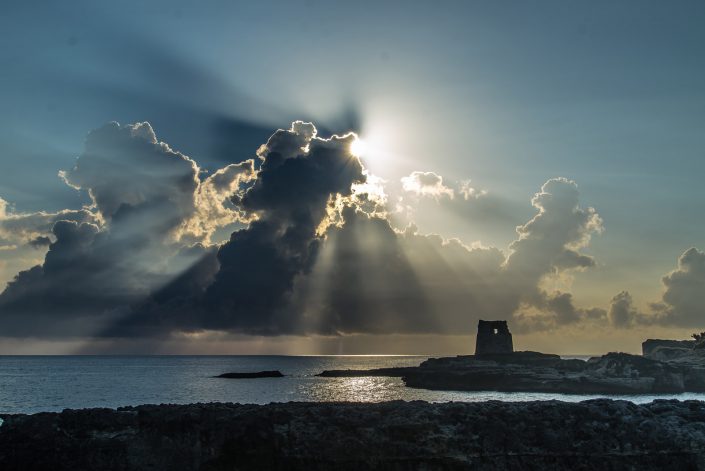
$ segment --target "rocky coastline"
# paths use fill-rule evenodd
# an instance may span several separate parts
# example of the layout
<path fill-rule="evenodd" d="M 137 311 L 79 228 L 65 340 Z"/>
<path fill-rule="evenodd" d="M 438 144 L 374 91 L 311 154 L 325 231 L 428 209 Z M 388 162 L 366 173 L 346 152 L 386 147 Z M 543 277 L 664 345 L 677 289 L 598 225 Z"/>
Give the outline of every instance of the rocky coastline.
<path fill-rule="evenodd" d="M 521 469 L 705 469 L 705 402 L 662 400 L 638 406 L 630 402 L 602 399 L 575 403 L 554 401 L 534 402 L 427 403 L 423 402 L 351 403 L 296 403 L 260 405 L 219 404 L 151 405 L 114 409 L 89 409 L 27 415 L 3 415 L 0 430 L 0 462 L 4 471 L 27 470 L 149 470 L 318 469 L 419 469 L 440 470 L 461 469 L 498 470 Z"/>
<path fill-rule="evenodd" d="M 406 386 L 435 390 L 522 392 L 540 392 L 574 394 L 668 394 L 688 392 L 705 392 L 705 351 L 700 351 L 669 361 L 662 361 L 642 356 L 623 353 L 611 353 L 585 361 L 576 359 L 562 359 L 557 355 L 526 351 L 428 359 L 417 367 L 395 368 L 372 370 L 329 370 L 319 374 L 326 377 L 377 376 L 388 376 L 401 377 Z"/>

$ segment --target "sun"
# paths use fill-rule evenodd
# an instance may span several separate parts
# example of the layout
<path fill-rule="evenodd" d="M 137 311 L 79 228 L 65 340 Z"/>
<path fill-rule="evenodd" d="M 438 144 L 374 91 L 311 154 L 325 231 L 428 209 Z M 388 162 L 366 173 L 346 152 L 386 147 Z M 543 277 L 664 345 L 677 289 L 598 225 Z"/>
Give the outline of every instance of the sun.
<path fill-rule="evenodd" d="M 359 158 L 364 156 L 367 152 L 368 148 L 366 142 L 360 138 L 356 138 L 350 145 L 350 151 L 352 155 Z"/>

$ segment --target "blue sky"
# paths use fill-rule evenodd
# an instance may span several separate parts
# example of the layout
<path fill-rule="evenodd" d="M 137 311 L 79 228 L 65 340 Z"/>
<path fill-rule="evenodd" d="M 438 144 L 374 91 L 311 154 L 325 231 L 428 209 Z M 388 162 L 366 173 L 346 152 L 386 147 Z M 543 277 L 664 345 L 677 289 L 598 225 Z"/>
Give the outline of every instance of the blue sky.
<path fill-rule="evenodd" d="M 88 132 L 114 120 L 124 124 L 148 121 L 160 139 L 197 161 L 207 172 L 250 158 L 277 128 L 287 128 L 296 118 L 315 122 L 321 134 L 354 130 L 384 150 L 367 156 L 366 168 L 391 183 L 416 171 L 433 172 L 448 181 L 466 181 L 506 205 L 507 218 L 449 218 L 417 213 L 418 229 L 506 250 L 516 236 L 514 229 L 535 215 L 530 199 L 550 177 L 565 177 L 578 183 L 581 206 L 596 208 L 605 229 L 582 250 L 596 259 L 595 268 L 571 275 L 571 291 L 578 304 L 607 307 L 613 294 L 628 289 L 642 310 L 662 297 L 661 277 L 676 268 L 677 258 L 689 247 L 705 248 L 705 162 L 705 6 L 702 2 L 608 1 L 474 2 L 217 2 L 162 1 L 144 2 L 4 2 L 0 28 L 0 196 L 18 213 L 78 209 L 90 201 L 85 191 L 76 191 L 56 176 L 59 171 L 72 168 Z M 4 282 L 14 276 L 7 267 Z"/>

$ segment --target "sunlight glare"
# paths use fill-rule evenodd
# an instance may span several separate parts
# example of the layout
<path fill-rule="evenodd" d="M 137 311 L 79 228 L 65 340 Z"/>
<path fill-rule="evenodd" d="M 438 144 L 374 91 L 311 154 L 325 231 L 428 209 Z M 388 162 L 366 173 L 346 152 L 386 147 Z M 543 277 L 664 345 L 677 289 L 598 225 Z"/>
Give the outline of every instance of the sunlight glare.
<path fill-rule="evenodd" d="M 359 158 L 365 156 L 367 152 L 367 146 L 366 142 L 359 138 L 356 138 L 352 143 L 350 147 L 350 151 L 352 155 Z"/>

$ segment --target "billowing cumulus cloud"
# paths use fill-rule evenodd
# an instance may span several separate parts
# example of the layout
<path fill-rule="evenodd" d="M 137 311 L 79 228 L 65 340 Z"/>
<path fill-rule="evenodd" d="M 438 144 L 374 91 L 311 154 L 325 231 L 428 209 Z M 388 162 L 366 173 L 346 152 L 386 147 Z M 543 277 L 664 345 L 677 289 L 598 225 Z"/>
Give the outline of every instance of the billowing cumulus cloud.
<path fill-rule="evenodd" d="M 149 212 L 150 217 L 142 219 L 139 223 L 152 225 L 151 232 L 166 233 L 174 230 L 196 210 L 195 195 L 199 185 L 198 174 L 199 169 L 195 162 L 182 154 L 173 150 L 165 143 L 159 142 L 151 126 L 146 122 L 122 126 L 114 122 L 90 133 L 86 140 L 84 152 L 80 155 L 72 169 L 60 172 L 61 177 L 72 187 L 86 190 L 91 198 L 98 213 L 107 223 L 115 219 L 138 217 Z"/>
<path fill-rule="evenodd" d="M 588 245 L 591 235 L 602 230 L 602 223 L 594 208 L 579 208 L 577 185 L 572 181 L 562 178 L 556 178 L 546 182 L 532 200 L 532 205 L 539 211 L 529 222 L 517 228 L 519 238 L 510 245 L 511 252 L 507 260 L 507 267 L 521 275 L 529 286 L 535 286 L 537 280 L 543 275 L 573 268 L 587 268 L 595 265 L 594 259 L 578 251 Z"/>
<path fill-rule="evenodd" d="M 623 291 L 613 296 L 608 314 L 608 317 L 612 325 L 619 328 L 625 328 L 630 326 L 634 323 L 638 316 L 637 312 L 633 305 L 633 299 L 629 292 Z"/>
<path fill-rule="evenodd" d="M 83 152 L 72 169 L 61 173 L 61 177 L 74 188 L 86 191 L 92 202 L 91 206 L 79 211 L 65 211 L 55 214 L 9 215 L 3 204 L 2 228 L 15 238 L 25 237 L 33 245 L 49 245 L 44 263 L 19 273 L 0 296 L 0 310 L 8 315 L 28 316 L 32 313 L 54 313 L 57 318 L 79 315 L 101 315 L 142 299 L 199 260 L 207 252 L 204 248 L 184 254 L 185 243 L 179 242 L 187 228 L 193 228 L 189 243 L 205 240 L 219 224 L 228 221 L 222 201 L 229 198 L 237 185 L 253 172 L 251 162 L 224 169 L 201 181 L 198 167 L 194 161 L 159 141 L 148 122 L 122 126 L 115 122 L 89 133 Z M 200 226 L 191 221 L 200 214 L 218 215 Z M 41 231 L 51 230 L 49 237 Z"/>
<path fill-rule="evenodd" d="M 530 221 L 516 229 L 519 238 L 510 245 L 510 252 L 505 264 L 505 269 L 510 275 L 506 280 L 508 289 L 519 294 L 521 301 L 540 307 L 545 307 L 555 314 L 555 321 L 559 324 L 573 323 L 581 318 L 573 307 L 571 297 L 563 293 L 548 294 L 541 289 L 541 282 L 547 276 L 558 276 L 567 270 L 584 269 L 596 265 L 593 258 L 579 251 L 588 245 L 592 234 L 602 231 L 602 221 L 593 208 L 580 208 L 579 203 L 577 185 L 572 181 L 562 178 L 556 178 L 546 182 L 532 200 L 532 205 L 539 211 Z"/>
<path fill-rule="evenodd" d="M 698 328 L 702 328 L 705 324 L 705 253 L 695 248 L 690 248 L 681 255 L 678 260 L 677 268 L 666 275 L 661 279 L 665 289 L 661 302 L 652 304 L 654 314 L 649 318 L 650 322 L 656 322 L 669 325 Z"/>

